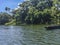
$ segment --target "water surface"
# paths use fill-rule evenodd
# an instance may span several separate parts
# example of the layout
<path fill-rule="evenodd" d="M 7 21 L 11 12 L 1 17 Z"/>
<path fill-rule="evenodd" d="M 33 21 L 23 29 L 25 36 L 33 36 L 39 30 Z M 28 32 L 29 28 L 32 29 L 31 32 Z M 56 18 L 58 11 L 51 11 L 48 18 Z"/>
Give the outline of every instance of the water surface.
<path fill-rule="evenodd" d="M 0 45 L 60 45 L 60 29 L 52 30 L 47 30 L 43 27 L 45 26 L 37 25 L 30 25 L 26 26 L 0 26 Z"/>

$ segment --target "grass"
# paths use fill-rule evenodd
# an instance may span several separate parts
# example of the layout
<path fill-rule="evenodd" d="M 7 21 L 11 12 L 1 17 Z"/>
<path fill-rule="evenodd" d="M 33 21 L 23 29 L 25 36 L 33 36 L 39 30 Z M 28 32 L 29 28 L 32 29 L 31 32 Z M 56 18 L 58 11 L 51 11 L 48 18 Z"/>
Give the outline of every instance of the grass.
<path fill-rule="evenodd" d="M 14 20 L 12 20 L 12 21 L 5 24 L 6 25 L 16 25 L 16 21 Z"/>

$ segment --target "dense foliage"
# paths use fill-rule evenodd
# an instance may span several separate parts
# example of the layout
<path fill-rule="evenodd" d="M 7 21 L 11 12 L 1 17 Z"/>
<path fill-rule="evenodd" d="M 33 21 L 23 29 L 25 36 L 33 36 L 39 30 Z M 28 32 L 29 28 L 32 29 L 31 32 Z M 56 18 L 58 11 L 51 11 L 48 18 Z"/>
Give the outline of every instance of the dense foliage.
<path fill-rule="evenodd" d="M 12 11 L 11 13 L 13 14 L 12 18 L 13 16 L 13 20 L 16 20 L 14 22 L 17 24 L 15 25 L 24 24 L 49 24 L 56 23 L 54 24 L 60 23 L 60 0 L 27 0 L 25 1 L 17 6 L 19 7 L 13 10 Z M 8 11 L 11 9 L 7 7 L 6 8 L 5 10 Z M 12 21 L 12 22 L 13 22 L 13 21 Z"/>
<path fill-rule="evenodd" d="M 18 24 L 22 23 L 31 24 L 45 24 L 58 23 L 60 18 L 60 12 L 59 14 L 60 9 L 59 11 L 60 7 L 59 8 L 60 3 L 59 0 L 28 0 L 30 1 L 26 1 L 21 4 L 19 4 L 19 8 L 17 8 L 17 9 L 12 11 L 12 13 L 13 13 L 16 20 L 17 25 Z"/>
<path fill-rule="evenodd" d="M 0 25 L 4 25 L 6 23 L 11 21 L 12 17 L 11 15 L 5 12 L 1 12 L 0 15 Z"/>

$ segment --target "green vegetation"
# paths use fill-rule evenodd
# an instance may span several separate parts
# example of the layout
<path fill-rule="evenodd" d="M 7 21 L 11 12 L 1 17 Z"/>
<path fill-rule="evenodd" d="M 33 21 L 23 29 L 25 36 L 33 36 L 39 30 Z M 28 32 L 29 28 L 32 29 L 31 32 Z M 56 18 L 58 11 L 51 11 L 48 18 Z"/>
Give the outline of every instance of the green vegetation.
<path fill-rule="evenodd" d="M 16 9 L 12 10 L 12 12 L 11 12 L 13 14 L 12 17 L 9 14 L 7 15 L 9 17 L 10 16 L 11 18 L 7 18 L 8 20 L 6 22 L 4 22 L 5 25 L 20 25 L 20 24 L 59 24 L 60 23 L 60 0 L 29 0 L 29 1 L 24 1 L 23 3 L 18 5 L 20 7 Z M 5 9 L 6 11 L 10 11 L 10 8 L 6 7 Z M 4 21 L 6 18 L 3 16 Z M 2 20 L 2 21 L 0 21 L 1 22 L 4 23 L 2 22 L 3 21 L 1 18 L 0 20 Z M 3 13 L 2 15 L 4 15 Z M 11 20 L 11 19 L 13 19 Z M 6 23 L 6 22 L 8 22 Z M 1 14 L 0 15 L 1 15 Z M 10 21 L 9 20 L 10 20 Z"/>
<path fill-rule="evenodd" d="M 4 25 L 6 23 L 11 21 L 12 20 L 12 16 L 9 14 L 5 12 L 1 12 L 0 15 L 0 25 Z"/>
<path fill-rule="evenodd" d="M 16 22 L 17 21 L 13 20 L 10 22 L 4 24 L 7 25 L 16 25 L 15 21 Z"/>

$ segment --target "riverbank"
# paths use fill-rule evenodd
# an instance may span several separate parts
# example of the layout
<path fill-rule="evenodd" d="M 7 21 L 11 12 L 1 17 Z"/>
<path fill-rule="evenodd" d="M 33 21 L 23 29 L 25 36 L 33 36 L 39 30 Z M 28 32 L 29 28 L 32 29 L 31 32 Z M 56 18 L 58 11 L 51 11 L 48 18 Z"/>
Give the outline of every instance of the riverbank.
<path fill-rule="evenodd" d="M 60 24 L 25 24 L 27 23 L 21 24 L 16 24 L 16 20 L 12 20 L 11 22 L 5 24 L 5 26 L 29 26 L 27 25 L 35 27 L 33 26 L 35 26 L 39 27 L 37 26 L 42 27 L 54 26 L 60 25 Z"/>

